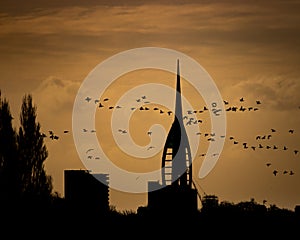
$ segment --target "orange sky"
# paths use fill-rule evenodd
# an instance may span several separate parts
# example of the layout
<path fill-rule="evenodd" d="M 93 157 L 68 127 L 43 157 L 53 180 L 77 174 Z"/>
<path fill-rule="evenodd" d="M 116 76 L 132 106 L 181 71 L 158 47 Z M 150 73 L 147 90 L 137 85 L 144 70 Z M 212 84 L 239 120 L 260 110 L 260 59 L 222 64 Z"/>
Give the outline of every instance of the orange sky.
<path fill-rule="evenodd" d="M 237 202 L 254 198 L 259 202 L 265 200 L 270 204 L 293 209 L 295 205 L 300 203 L 300 155 L 294 155 L 293 150 L 300 149 L 300 100 L 298 94 L 300 90 L 299 73 L 300 53 L 300 3 L 296 1 L 252 1 L 248 3 L 233 0 L 221 1 L 126 1 L 112 4 L 108 1 L 40 1 L 30 0 L 21 2 L 13 0 L 0 2 L 0 74 L 0 87 L 3 95 L 8 97 L 17 127 L 22 96 L 26 93 L 32 93 L 38 109 L 38 119 L 44 131 L 52 130 L 62 137 L 56 142 L 46 139 L 49 156 L 46 162 L 47 172 L 53 176 L 55 189 L 63 196 L 63 170 L 84 168 L 75 149 L 72 133 L 63 134 L 64 129 L 72 130 L 72 111 L 75 98 L 80 85 L 93 68 L 107 58 L 125 50 L 141 47 L 162 47 L 177 50 L 192 57 L 204 67 L 214 80 L 223 98 L 233 105 L 240 106 L 239 98 L 245 97 L 245 106 L 252 106 L 257 99 L 261 100 L 260 110 L 256 112 L 227 112 L 227 138 L 223 151 L 217 164 L 211 173 L 205 178 L 196 180 L 207 194 L 216 194 L 222 200 Z M 148 82 L 155 77 L 160 78 L 153 73 L 141 73 L 126 80 L 121 79 L 110 87 L 107 94 L 116 101 L 119 94 L 143 82 Z M 111 191 L 111 204 L 120 209 L 136 209 L 137 206 L 146 204 L 145 194 L 130 195 Z M 278 130 L 270 142 L 264 144 L 283 146 L 288 146 L 288 150 L 273 151 L 265 149 L 243 149 L 242 142 L 247 142 L 251 145 L 257 145 L 256 136 L 269 134 L 272 127 Z M 158 121 L 168 129 L 171 121 L 150 117 L 148 125 Z M 187 98 L 193 99 L 193 94 L 187 84 L 183 84 L 183 92 Z M 228 136 L 234 136 L 241 144 L 233 145 Z M 285 170 L 293 170 L 296 174 L 292 176 L 281 174 Z M 142 136 L 136 136 L 142 145 L 148 141 Z M 134 122 L 142 121 L 145 117 L 137 114 Z M 272 171 L 276 168 L 281 173 L 274 178 Z M 103 114 L 103 121 L 109 121 L 110 114 Z M 201 162 L 201 156 L 195 162 L 196 170 Z M 272 162 L 271 168 L 266 167 L 265 162 Z M 293 134 L 288 133 L 289 128 L 295 130 Z M 199 151 L 206 150 L 202 144 Z M 173 76 L 169 75 L 165 77 L 172 80 Z M 175 86 L 172 82 L 168 82 L 171 87 Z M 159 154 L 155 160 L 160 161 Z"/>

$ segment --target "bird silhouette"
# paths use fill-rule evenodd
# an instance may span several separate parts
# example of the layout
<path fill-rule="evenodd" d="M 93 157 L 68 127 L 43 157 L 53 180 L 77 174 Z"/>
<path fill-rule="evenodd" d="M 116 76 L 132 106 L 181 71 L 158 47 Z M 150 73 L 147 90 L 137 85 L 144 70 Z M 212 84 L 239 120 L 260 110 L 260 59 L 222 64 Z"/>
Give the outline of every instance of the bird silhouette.
<path fill-rule="evenodd" d="M 98 108 L 101 108 L 105 106 L 100 102 L 98 106 L 100 107 Z"/>
<path fill-rule="evenodd" d="M 90 97 L 86 97 L 85 99 L 88 103 L 89 101 L 90 103 L 91 99 Z"/>
<path fill-rule="evenodd" d="M 86 153 L 90 152 L 91 151 L 95 149 L 91 148 L 87 150 Z"/>

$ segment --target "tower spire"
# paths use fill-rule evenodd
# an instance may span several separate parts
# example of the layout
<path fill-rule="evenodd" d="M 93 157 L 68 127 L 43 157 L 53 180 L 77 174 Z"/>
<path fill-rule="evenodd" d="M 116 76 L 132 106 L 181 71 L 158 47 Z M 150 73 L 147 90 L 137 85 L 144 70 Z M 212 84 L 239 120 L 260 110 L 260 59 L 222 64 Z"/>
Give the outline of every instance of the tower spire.
<path fill-rule="evenodd" d="M 175 116 L 164 147 L 162 159 L 162 185 L 177 185 L 183 187 L 192 186 L 192 167 L 191 154 L 190 147 L 186 131 L 184 126 L 182 114 L 181 82 L 180 76 L 180 72 L 179 59 L 177 59 L 176 91 L 175 108 Z"/>
<path fill-rule="evenodd" d="M 181 90 L 180 73 L 179 59 L 177 59 L 177 73 L 176 90 L 176 99 L 175 112 L 175 116 L 179 119 L 177 120 L 182 121 L 182 107 Z"/>

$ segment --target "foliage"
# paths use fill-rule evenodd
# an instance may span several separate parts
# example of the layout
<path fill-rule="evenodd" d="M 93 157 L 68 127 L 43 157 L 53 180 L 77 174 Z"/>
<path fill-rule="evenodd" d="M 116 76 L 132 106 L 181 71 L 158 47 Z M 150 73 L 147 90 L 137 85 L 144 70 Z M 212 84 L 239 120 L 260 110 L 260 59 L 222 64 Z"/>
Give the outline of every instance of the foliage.
<path fill-rule="evenodd" d="M 18 168 L 17 155 L 17 151 L 16 134 L 15 130 L 12 125 L 12 120 L 13 118 L 11 114 L 9 104 L 6 98 L 2 98 L 0 91 L 0 195 L 3 201 L 9 201 L 17 197 L 18 188 L 17 175 Z"/>
<path fill-rule="evenodd" d="M 20 120 L 21 126 L 19 129 L 18 140 L 18 150 L 21 167 L 20 172 L 22 183 L 22 191 L 24 195 L 34 196 L 44 198 L 51 195 L 52 190 L 51 177 L 47 176 L 45 171 L 44 162 L 48 156 L 48 152 L 46 147 L 44 143 L 44 139 L 40 131 L 40 123 L 36 122 L 36 108 L 33 104 L 31 95 L 26 95 L 23 97 L 23 101 L 21 109 Z"/>
<path fill-rule="evenodd" d="M 17 134 L 12 125 L 12 121 L 13 117 L 11 115 L 8 101 L 4 98 L 2 98 L 0 93 L 0 182 L 1 200 L 4 201 L 26 199 L 30 202 L 35 199 L 40 200 L 49 200 L 53 189 L 52 184 L 52 178 L 46 174 L 45 167 L 45 161 L 49 155 L 42 135 L 40 131 L 41 127 L 39 122 L 37 122 L 37 109 L 33 102 L 32 96 L 29 94 L 23 97 L 20 115 L 20 127 Z"/>

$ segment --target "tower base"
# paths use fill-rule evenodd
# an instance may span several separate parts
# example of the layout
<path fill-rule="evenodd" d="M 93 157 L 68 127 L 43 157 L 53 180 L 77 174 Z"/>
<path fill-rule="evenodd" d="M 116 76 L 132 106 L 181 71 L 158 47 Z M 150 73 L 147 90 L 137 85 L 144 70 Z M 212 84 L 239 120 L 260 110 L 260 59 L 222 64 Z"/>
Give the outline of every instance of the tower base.
<path fill-rule="evenodd" d="M 148 192 L 148 211 L 152 213 L 163 214 L 171 214 L 189 215 L 198 212 L 197 203 L 197 190 L 189 187 L 176 186 L 170 185 L 165 186 L 160 186 L 159 190 Z M 160 184 L 155 182 L 149 182 L 149 186 L 151 184 Z"/>

